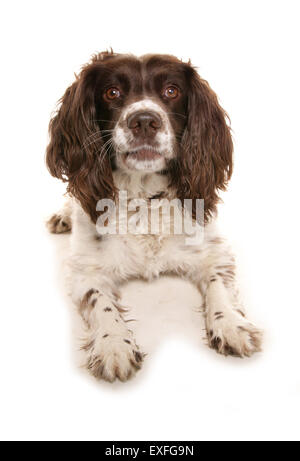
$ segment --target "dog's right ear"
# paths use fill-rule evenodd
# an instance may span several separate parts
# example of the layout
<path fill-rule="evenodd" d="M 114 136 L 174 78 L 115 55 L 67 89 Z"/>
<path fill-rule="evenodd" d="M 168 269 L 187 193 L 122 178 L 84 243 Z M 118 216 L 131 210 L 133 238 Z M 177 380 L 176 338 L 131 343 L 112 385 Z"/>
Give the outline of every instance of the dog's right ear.
<path fill-rule="evenodd" d="M 73 182 L 77 173 L 97 168 L 97 160 L 101 151 L 103 144 L 99 127 L 96 120 L 97 116 L 95 102 L 95 88 L 106 61 L 115 57 L 116 55 L 112 50 L 93 55 L 91 62 L 84 66 L 73 84 L 66 90 L 64 95 L 59 101 L 60 107 L 57 113 L 50 122 L 49 127 L 50 140 L 46 154 L 46 162 L 49 170 L 52 175 L 65 181 Z M 105 158 L 101 158 L 101 166 L 104 170 L 108 170 L 108 164 Z"/>
<path fill-rule="evenodd" d="M 49 127 L 50 140 L 46 154 L 46 163 L 51 175 L 68 182 L 68 191 L 79 200 L 83 208 L 95 223 L 97 218 L 96 205 L 101 198 L 112 198 L 116 192 L 113 182 L 110 160 L 104 147 L 100 129 L 97 123 L 97 114 L 95 100 L 95 90 L 101 63 L 94 62 L 84 68 L 74 82 L 66 91 L 60 102 L 60 107 L 57 113 L 50 122 Z"/>
<path fill-rule="evenodd" d="M 78 144 L 78 136 L 76 136 L 74 127 L 73 125 L 75 121 L 72 116 L 74 103 L 78 86 L 78 80 L 76 80 L 66 91 L 64 95 L 59 101 L 60 107 L 56 115 L 51 120 L 49 124 L 49 131 L 50 141 L 46 153 L 46 163 L 49 170 L 52 175 L 64 181 L 68 181 L 70 172 L 74 167 L 72 169 L 72 158 L 80 157 L 80 147 Z"/>

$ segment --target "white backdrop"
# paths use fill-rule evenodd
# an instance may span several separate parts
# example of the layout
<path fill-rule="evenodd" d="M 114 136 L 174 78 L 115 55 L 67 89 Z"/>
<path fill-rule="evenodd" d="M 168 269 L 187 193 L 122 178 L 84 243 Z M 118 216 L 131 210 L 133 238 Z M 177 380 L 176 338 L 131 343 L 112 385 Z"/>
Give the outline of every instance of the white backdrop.
<path fill-rule="evenodd" d="M 298 204 L 300 153 L 299 144 L 299 14 L 297 1 L 198 1 L 77 1 L 27 1 L 1 3 L 1 181 L 1 314 L 0 335 L 1 349 L 0 438 L 17 440 L 196 440 L 299 439 L 300 381 L 299 346 L 299 218 Z M 225 204 L 220 207 L 220 223 L 237 252 L 246 302 L 250 317 L 265 329 L 264 352 L 246 360 L 220 357 L 203 344 L 200 313 L 195 312 L 200 300 L 194 288 L 179 280 L 161 280 L 151 285 L 142 283 L 132 284 L 124 291 L 124 299 L 133 306 L 133 314 L 140 320 L 134 324 L 139 340 L 149 353 L 143 371 L 128 384 L 97 383 L 76 368 L 70 311 L 62 286 L 63 270 L 61 265 L 68 243 L 68 237 L 48 236 L 42 220 L 50 213 L 58 209 L 64 186 L 48 175 L 44 162 L 48 121 L 58 99 L 72 80 L 74 74 L 92 53 L 111 47 L 116 51 L 138 54 L 153 52 L 174 54 L 185 59 L 191 58 L 202 76 L 208 80 L 231 117 L 235 143 L 235 171 L 229 190 L 224 196 Z"/>

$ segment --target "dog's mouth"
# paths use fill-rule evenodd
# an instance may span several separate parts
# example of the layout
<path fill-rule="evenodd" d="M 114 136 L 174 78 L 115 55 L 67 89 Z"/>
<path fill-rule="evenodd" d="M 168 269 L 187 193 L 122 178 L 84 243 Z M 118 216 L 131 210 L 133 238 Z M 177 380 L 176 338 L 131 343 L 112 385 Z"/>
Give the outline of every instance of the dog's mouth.
<path fill-rule="evenodd" d="M 149 147 L 143 147 L 127 152 L 125 154 L 125 160 L 126 162 L 129 160 L 134 161 L 152 161 L 158 159 L 162 157 L 161 153 L 157 150 L 153 148 Z"/>
<path fill-rule="evenodd" d="M 156 147 L 149 145 L 143 145 L 138 147 L 128 148 L 131 149 L 122 153 L 118 156 L 119 160 L 126 168 L 130 170 L 147 171 L 159 171 L 165 167 L 165 154 Z"/>

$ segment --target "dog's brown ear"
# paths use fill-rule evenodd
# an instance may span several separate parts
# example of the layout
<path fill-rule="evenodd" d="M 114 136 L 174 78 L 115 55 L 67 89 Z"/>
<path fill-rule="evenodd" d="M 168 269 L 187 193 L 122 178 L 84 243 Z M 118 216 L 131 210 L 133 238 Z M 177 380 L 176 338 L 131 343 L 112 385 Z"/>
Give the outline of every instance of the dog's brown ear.
<path fill-rule="evenodd" d="M 206 221 L 216 210 L 216 206 L 219 200 L 218 190 L 224 190 L 231 176 L 233 163 L 232 158 L 233 146 L 230 129 L 227 123 L 228 117 L 226 113 L 219 104 L 216 95 L 205 80 L 201 79 L 193 67 L 188 66 L 188 77 L 189 83 L 187 109 L 187 124 L 182 137 L 181 148 L 181 153 L 172 176 L 177 189 L 179 198 L 204 199 L 204 208 Z"/>
<path fill-rule="evenodd" d="M 93 221 L 97 220 L 96 205 L 97 201 L 103 198 L 111 198 L 114 194 L 111 165 L 107 154 L 104 148 L 97 120 L 95 101 L 95 90 L 96 80 L 99 76 L 99 70 L 95 62 L 86 66 L 81 72 L 74 83 L 68 88 L 60 101 L 60 107 L 57 113 L 50 122 L 49 128 L 50 140 L 46 154 L 46 163 L 51 174 L 56 177 L 68 182 L 68 191 L 78 199 L 85 211 L 89 214 Z"/>
<path fill-rule="evenodd" d="M 60 107 L 56 115 L 50 120 L 49 129 L 50 141 L 46 153 L 46 162 L 49 170 L 52 175 L 64 181 L 67 181 L 71 172 L 76 170 L 76 162 L 82 160 L 83 153 L 76 134 L 77 124 L 76 118 L 74 121 L 74 103 L 78 86 L 78 79 L 67 89 L 64 95 L 59 101 Z"/>

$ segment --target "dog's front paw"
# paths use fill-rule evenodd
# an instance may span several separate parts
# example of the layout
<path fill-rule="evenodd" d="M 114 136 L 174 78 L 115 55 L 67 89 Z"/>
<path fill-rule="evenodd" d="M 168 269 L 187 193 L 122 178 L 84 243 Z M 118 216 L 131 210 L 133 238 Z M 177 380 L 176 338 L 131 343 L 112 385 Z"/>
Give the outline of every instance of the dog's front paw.
<path fill-rule="evenodd" d="M 123 382 L 135 375 L 135 374 L 141 367 L 144 356 L 144 354 L 139 351 L 133 339 L 114 335 L 105 334 L 101 338 L 97 338 L 87 342 L 83 347 L 81 348 L 87 352 L 88 356 L 86 363 L 86 367 L 91 374 L 98 379 L 103 379 L 107 381 L 112 382 L 118 379 Z"/>
<path fill-rule="evenodd" d="M 262 331 L 246 319 L 242 313 L 240 314 L 233 311 L 231 312 L 224 312 L 216 311 L 207 320 L 207 329 L 209 346 L 218 352 L 225 355 L 231 355 L 241 357 L 250 357 L 252 354 L 261 350 L 262 336 Z"/>
<path fill-rule="evenodd" d="M 51 216 L 51 217 L 47 222 L 46 224 L 49 231 L 56 234 L 59 233 L 66 233 L 70 231 L 71 231 L 71 219 L 69 216 L 60 214 L 55 214 Z"/>

